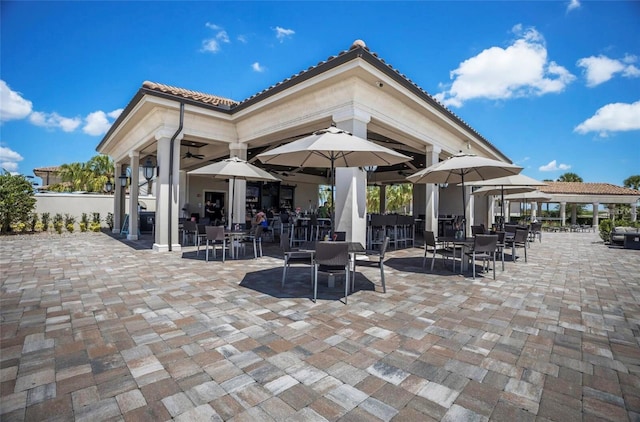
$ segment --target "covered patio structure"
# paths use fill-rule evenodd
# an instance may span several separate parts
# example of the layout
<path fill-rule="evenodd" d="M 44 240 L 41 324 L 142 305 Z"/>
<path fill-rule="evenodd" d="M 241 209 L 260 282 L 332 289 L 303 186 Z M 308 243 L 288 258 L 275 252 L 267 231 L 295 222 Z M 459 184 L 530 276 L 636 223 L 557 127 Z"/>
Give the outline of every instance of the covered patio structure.
<path fill-rule="evenodd" d="M 640 191 L 611 184 L 603 183 L 561 182 L 550 182 L 545 186 L 540 187 L 540 191 L 551 194 L 553 199 L 550 202 L 560 203 L 560 214 L 561 224 L 564 225 L 567 218 L 567 203 L 571 206 L 570 222 L 575 226 L 577 217 L 577 206 L 580 204 L 590 204 L 593 208 L 593 213 L 592 226 L 596 228 L 599 224 L 598 210 L 600 205 L 604 205 L 608 208 L 611 219 L 615 219 L 615 213 L 616 205 L 629 205 L 631 210 L 631 221 L 637 221 L 637 205 L 640 200 Z M 538 208 L 542 205 L 538 203 Z"/>
<path fill-rule="evenodd" d="M 318 186 L 329 184 L 327 169 L 266 166 L 255 159 L 259 153 L 332 125 L 412 157 L 411 162 L 375 169 L 376 184 L 405 183 L 406 176 L 462 151 L 510 163 L 507 157 L 479 133 L 400 72 L 370 51 L 363 41 L 357 40 L 348 49 L 284 80 L 242 101 L 238 101 L 152 82 L 145 81 L 97 147 L 97 151 L 114 158 L 116 179 L 127 172 L 131 175 L 129 210 L 124 209 L 125 187 L 115 182 L 114 227 L 118 231 L 128 213 L 128 239 L 137 239 L 137 200 L 141 165 L 151 162 L 156 169 L 155 181 L 156 209 L 154 251 L 179 250 L 178 218 L 193 213 L 202 214 L 206 199 L 214 198 L 227 207 L 229 184 L 208 177 L 187 175 L 189 171 L 230 156 L 238 156 L 275 174 L 284 181 L 278 186 L 260 186 L 254 194 L 252 185 L 240 180 L 236 186 L 234 223 L 244 223 L 248 198 L 263 207 L 313 208 L 317 203 Z M 337 230 L 346 232 L 347 240 L 366 243 L 366 194 L 367 172 L 362 168 L 341 168 L 336 170 L 335 217 Z M 443 208 L 439 204 L 439 186 L 432 184 L 414 186 L 413 215 L 424 215 L 424 229 L 437 231 L 438 213 L 463 215 L 460 187 L 450 186 L 444 189 Z M 465 188 L 467 227 L 473 225 L 474 205 L 469 188 Z M 270 189 L 274 190 L 274 195 L 263 194 Z"/>

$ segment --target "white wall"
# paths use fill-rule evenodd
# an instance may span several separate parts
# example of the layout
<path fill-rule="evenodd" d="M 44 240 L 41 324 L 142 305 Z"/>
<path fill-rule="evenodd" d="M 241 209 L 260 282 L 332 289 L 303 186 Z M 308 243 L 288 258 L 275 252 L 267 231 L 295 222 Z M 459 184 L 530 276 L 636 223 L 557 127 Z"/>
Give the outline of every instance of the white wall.
<path fill-rule="evenodd" d="M 35 195 L 36 203 L 34 212 L 41 214 L 46 212 L 50 213 L 52 219 L 57 212 L 63 215 L 68 214 L 76 217 L 76 221 L 80 221 L 82 213 L 86 213 L 91 221 L 94 212 L 99 212 L 102 221 L 102 225 L 106 227 L 104 221 L 108 213 L 113 213 L 114 205 L 114 195 L 86 194 L 60 193 L 40 193 Z M 146 211 L 156 211 L 156 197 L 145 196 L 139 198 L 139 203 L 146 207 Z M 127 195 L 126 199 L 125 210 L 128 210 L 129 197 Z"/>

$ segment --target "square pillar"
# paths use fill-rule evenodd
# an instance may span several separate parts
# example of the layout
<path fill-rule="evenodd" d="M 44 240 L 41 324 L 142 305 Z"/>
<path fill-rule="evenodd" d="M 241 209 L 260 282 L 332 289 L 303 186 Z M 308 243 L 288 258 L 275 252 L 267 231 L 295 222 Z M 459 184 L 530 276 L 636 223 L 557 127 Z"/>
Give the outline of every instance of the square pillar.
<path fill-rule="evenodd" d="M 129 223 L 127 239 L 130 240 L 139 240 L 138 232 L 139 228 L 138 221 L 139 214 L 138 209 L 139 183 L 139 151 L 131 151 L 129 155 L 130 159 L 131 176 L 129 192 Z"/>
<path fill-rule="evenodd" d="M 425 184 L 425 215 L 424 230 L 433 232 L 436 237 L 438 236 L 439 195 L 439 184 Z M 441 150 L 439 147 L 431 145 L 426 147 L 425 156 L 425 168 L 438 163 Z M 415 190 L 419 185 L 414 185 Z"/>
<path fill-rule="evenodd" d="M 366 245 L 367 214 L 366 209 L 366 171 L 356 167 L 336 168 L 335 175 L 335 202 L 334 206 L 336 231 L 346 231 L 346 240 L 357 242 Z M 337 127 L 363 139 L 367 139 L 367 125 L 370 120 L 370 115 L 357 109 L 348 108 L 333 115 L 333 119 Z"/>
<path fill-rule="evenodd" d="M 113 221 L 112 233 L 119 233 L 124 219 L 125 209 L 125 187 L 122 187 L 120 183 L 119 178 L 124 168 L 123 163 L 114 163 L 114 180 L 113 184 L 114 188 L 114 198 Z"/>
<path fill-rule="evenodd" d="M 180 147 L 181 135 L 173 141 L 173 151 L 171 147 L 171 138 L 163 134 L 156 135 L 159 173 L 156 183 L 156 192 L 157 196 L 156 203 L 155 238 L 153 246 L 154 251 L 164 252 L 169 251 L 180 251 L 181 247 L 178 226 L 178 220 L 180 212 Z"/>

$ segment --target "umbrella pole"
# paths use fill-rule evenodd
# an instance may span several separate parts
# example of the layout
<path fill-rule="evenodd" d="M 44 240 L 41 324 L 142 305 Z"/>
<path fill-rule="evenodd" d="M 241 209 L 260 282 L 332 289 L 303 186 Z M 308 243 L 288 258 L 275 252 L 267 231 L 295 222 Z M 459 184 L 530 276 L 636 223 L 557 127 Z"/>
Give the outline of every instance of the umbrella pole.
<path fill-rule="evenodd" d="M 235 177 L 232 177 L 232 183 L 230 191 L 229 212 L 230 217 L 229 220 L 229 225 L 228 229 L 231 230 L 233 225 L 233 199 L 235 187 Z"/>
<path fill-rule="evenodd" d="M 332 155 L 331 160 L 331 170 L 330 168 L 331 174 L 331 206 L 329 211 L 331 220 L 331 228 L 330 239 L 332 239 L 335 232 L 335 173 L 334 162 L 334 158 Z"/>
<path fill-rule="evenodd" d="M 504 185 L 502 185 L 501 188 L 501 203 L 502 219 L 501 223 L 499 228 L 500 228 L 501 231 L 504 230 L 505 218 L 505 213 L 504 194 Z"/>
<path fill-rule="evenodd" d="M 462 196 L 463 202 L 462 200 L 463 206 L 463 237 L 466 238 L 466 211 L 465 196 L 464 175 L 464 170 L 461 174 Z"/>

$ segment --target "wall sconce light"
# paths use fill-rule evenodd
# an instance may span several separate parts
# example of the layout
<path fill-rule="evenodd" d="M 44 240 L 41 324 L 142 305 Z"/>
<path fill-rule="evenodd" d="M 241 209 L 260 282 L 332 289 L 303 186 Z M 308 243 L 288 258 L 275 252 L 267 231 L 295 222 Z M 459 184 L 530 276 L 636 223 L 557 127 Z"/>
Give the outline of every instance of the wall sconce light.
<path fill-rule="evenodd" d="M 155 167 L 152 162 L 150 158 L 147 158 L 146 162 L 145 163 L 142 167 L 143 175 L 144 177 L 147 181 L 148 182 L 154 177 Z"/>
<path fill-rule="evenodd" d="M 120 182 L 121 187 L 126 187 L 129 181 L 129 179 L 126 175 L 126 173 L 123 173 L 122 175 L 117 178 L 121 181 Z"/>
<path fill-rule="evenodd" d="M 111 193 L 113 189 L 113 184 L 111 181 L 111 179 L 108 179 L 104 186 L 104 190 L 108 193 Z"/>

